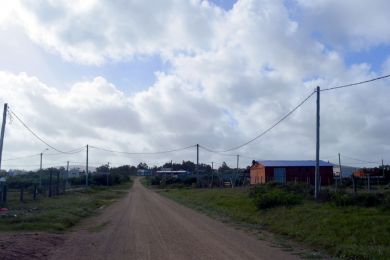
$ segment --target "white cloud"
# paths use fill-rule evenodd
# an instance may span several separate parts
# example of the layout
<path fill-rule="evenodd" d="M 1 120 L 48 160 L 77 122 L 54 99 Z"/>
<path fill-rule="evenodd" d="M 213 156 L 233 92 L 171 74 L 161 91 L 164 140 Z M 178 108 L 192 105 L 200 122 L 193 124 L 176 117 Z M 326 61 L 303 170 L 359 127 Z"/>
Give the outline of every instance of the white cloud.
<path fill-rule="evenodd" d="M 102 64 L 107 59 L 126 59 L 138 54 L 163 54 L 168 56 L 177 51 L 194 52 L 215 47 L 213 43 L 213 28 L 219 26 L 215 23 L 223 17 L 223 10 L 205 1 L 157 1 L 152 4 L 146 1 L 109 1 L 105 2 L 97 1 L 36 1 L 20 0 L 15 4 L 7 8 L 15 13 L 14 19 L 24 28 L 31 39 L 51 51 L 58 53 L 66 60 L 90 64 Z"/>
<path fill-rule="evenodd" d="M 19 21 L 33 41 L 60 54 L 67 60 L 85 63 L 101 64 L 107 60 L 128 59 L 136 55 L 159 54 L 170 63 L 171 69 L 165 73 L 157 72 L 156 82 L 147 89 L 129 96 L 102 77 L 76 82 L 69 89 L 59 90 L 34 77 L 24 74 L 0 73 L 0 101 L 7 101 L 39 133 L 51 143 L 65 150 L 89 143 L 120 150 L 151 151 L 170 149 L 199 143 L 217 149 L 223 149 L 243 143 L 271 125 L 309 94 L 315 86 L 328 87 L 377 76 L 366 63 L 347 67 L 338 51 L 331 51 L 317 38 L 312 37 L 312 29 L 291 18 L 291 14 L 282 1 L 261 1 L 241 0 L 229 11 L 225 11 L 204 1 L 162 1 L 152 5 L 135 1 L 123 6 L 115 2 L 88 2 L 82 7 L 65 2 L 21 2 L 16 9 Z M 336 92 L 322 92 L 322 150 L 325 155 L 336 155 L 340 152 L 371 159 L 374 154 L 390 152 L 389 139 L 385 133 L 389 124 L 388 96 L 384 82 L 375 82 L 375 88 L 369 85 Z M 313 97 L 309 102 L 264 138 L 237 152 L 254 158 L 291 159 L 314 158 L 315 118 Z M 7 152 L 13 154 L 22 153 L 24 149 L 38 151 L 44 147 L 25 133 L 15 122 L 9 129 L 6 146 Z M 357 36 L 367 45 L 387 42 L 386 37 L 373 37 L 361 26 L 359 33 L 348 35 L 341 43 L 352 44 Z M 194 150 L 181 154 L 152 157 L 150 160 L 195 159 Z M 309 18 L 318 6 L 325 6 L 326 2 L 319 2 L 315 5 L 300 1 Z M 234 160 L 220 157 L 202 152 L 201 161 Z M 119 160 L 93 150 L 98 161 Z M 351 25 L 347 22 L 331 32 L 340 33 Z M 373 25 L 378 35 L 382 27 Z M 324 17 L 328 17 L 325 7 Z"/>
<path fill-rule="evenodd" d="M 387 27 L 390 21 L 388 11 L 390 8 L 390 2 L 385 0 L 366 1 L 346 0 L 342 1 L 332 0 L 322 0 L 318 1 L 304 0 L 297 0 L 298 3 L 302 9 L 299 14 L 303 16 L 302 23 L 311 29 L 310 30 L 315 31 L 321 35 L 324 40 L 338 48 L 352 48 L 356 50 L 367 49 L 371 47 L 390 43 L 390 33 Z"/>

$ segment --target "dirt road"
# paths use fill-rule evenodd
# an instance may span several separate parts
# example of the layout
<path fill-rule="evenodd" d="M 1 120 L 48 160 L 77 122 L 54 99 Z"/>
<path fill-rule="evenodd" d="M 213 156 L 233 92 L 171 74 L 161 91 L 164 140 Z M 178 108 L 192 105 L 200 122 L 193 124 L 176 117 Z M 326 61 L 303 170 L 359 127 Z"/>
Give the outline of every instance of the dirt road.
<path fill-rule="evenodd" d="M 255 238 L 241 231 L 219 222 L 176 203 L 144 187 L 136 180 L 132 189 L 127 197 L 106 209 L 103 214 L 87 221 L 82 225 L 82 230 L 78 230 L 71 233 L 62 246 L 51 254 L 51 259 L 176 259 L 180 260 L 193 259 L 292 259 L 296 257 Z"/>

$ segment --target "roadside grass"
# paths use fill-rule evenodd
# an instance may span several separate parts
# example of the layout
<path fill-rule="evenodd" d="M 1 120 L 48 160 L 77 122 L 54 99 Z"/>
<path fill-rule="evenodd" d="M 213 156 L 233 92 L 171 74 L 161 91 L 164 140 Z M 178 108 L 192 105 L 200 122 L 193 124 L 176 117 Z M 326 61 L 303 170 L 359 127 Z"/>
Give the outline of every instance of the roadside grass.
<path fill-rule="evenodd" d="M 63 231 L 73 226 L 83 218 L 93 215 L 97 210 L 103 206 L 110 204 L 126 194 L 133 183 L 130 181 L 119 185 L 106 187 L 92 187 L 87 190 L 82 189 L 70 191 L 65 194 L 51 198 L 43 198 L 33 201 L 32 200 L 24 203 L 20 202 L 17 194 L 10 195 L 7 204 L 9 211 L 0 215 L 0 231 L 45 231 L 54 232 Z"/>
<path fill-rule="evenodd" d="M 377 207 L 368 208 L 352 206 L 338 207 L 330 203 L 318 203 L 306 200 L 301 204 L 288 207 L 278 207 L 265 210 L 257 210 L 255 204 L 249 197 L 249 189 L 244 188 L 236 189 L 171 189 L 161 190 L 161 194 L 188 206 L 201 211 L 213 217 L 227 221 L 246 225 L 258 230 L 265 230 L 301 243 L 314 249 L 320 249 L 334 256 L 351 259 L 390 259 L 390 211 Z"/>

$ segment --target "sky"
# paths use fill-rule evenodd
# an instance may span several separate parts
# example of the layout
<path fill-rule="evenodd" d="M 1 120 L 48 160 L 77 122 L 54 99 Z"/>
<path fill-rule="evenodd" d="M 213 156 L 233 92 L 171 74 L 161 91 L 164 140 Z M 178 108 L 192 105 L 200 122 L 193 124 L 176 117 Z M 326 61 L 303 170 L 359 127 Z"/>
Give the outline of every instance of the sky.
<path fill-rule="evenodd" d="M 108 152 L 98 148 L 116 151 L 150 153 L 192 146 L 199 144 L 212 150 L 225 150 L 245 143 L 267 129 L 312 93 L 316 87 L 327 88 L 365 80 L 390 74 L 390 33 L 388 29 L 390 2 L 385 0 L 366 1 L 306 0 L 206 0 L 112 1 L 84 0 L 80 1 L 50 0 L 2 0 L 0 11 L 0 104 L 8 103 L 11 111 L 48 144 L 60 151 L 68 151 L 89 145 L 89 159 L 93 167 L 109 162 L 113 165 L 147 163 L 151 166 L 171 161 L 196 160 L 196 148 L 192 147 L 179 152 L 156 154 L 129 154 Z M 382 159 L 390 165 L 390 108 L 388 104 L 390 79 L 384 79 L 367 84 L 321 93 L 321 159 L 336 162 L 341 152 L 342 163 L 354 166 L 377 166 Z M 224 154 L 217 154 L 200 149 L 200 162 L 219 166 L 224 160 L 233 168 L 236 164 L 236 155 L 240 155 L 240 167 L 250 166 L 251 161 L 264 159 L 307 160 L 315 159 L 315 94 L 289 117 L 262 137 L 247 145 Z M 39 167 L 39 154 L 43 152 L 43 167 L 84 164 L 86 156 L 85 148 L 74 154 L 60 153 L 37 139 L 12 114 L 7 119 L 3 156 L 3 169 L 35 169 Z"/>

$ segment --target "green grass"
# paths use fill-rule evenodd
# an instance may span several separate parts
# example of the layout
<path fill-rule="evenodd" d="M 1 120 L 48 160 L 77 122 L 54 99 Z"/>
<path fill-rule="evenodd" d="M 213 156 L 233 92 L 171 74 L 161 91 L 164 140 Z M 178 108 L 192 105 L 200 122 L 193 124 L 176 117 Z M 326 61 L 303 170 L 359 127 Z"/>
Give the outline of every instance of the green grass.
<path fill-rule="evenodd" d="M 161 191 L 163 195 L 217 218 L 221 218 L 227 221 L 249 225 L 256 230 L 266 230 L 301 243 L 311 248 L 323 250 L 331 255 L 344 258 L 359 259 L 390 259 L 390 211 L 379 208 L 347 207 L 337 207 L 329 203 L 322 204 L 311 201 L 306 201 L 302 204 L 289 207 L 279 207 L 266 210 L 257 210 L 253 201 L 248 197 L 249 189 L 173 189 Z"/>
<path fill-rule="evenodd" d="M 83 218 L 93 215 L 98 208 L 113 202 L 127 193 L 131 185 L 131 181 L 120 185 L 107 187 L 94 187 L 87 190 L 80 189 L 75 191 L 67 192 L 66 194 L 51 198 L 41 198 L 34 201 L 30 200 L 24 203 L 19 202 L 17 194 L 10 194 L 8 205 L 9 211 L 5 214 L 0 215 L 0 231 L 49 231 L 54 232 L 63 231 L 79 222 Z"/>

